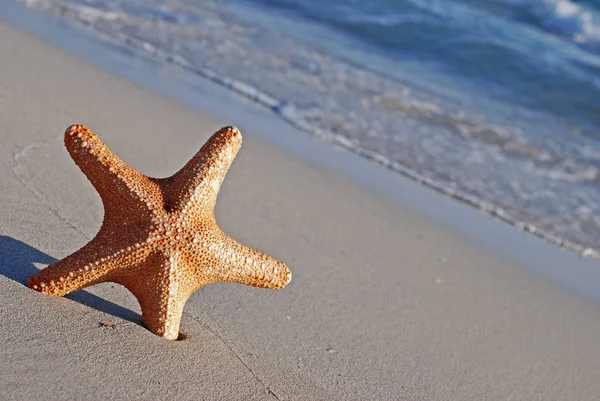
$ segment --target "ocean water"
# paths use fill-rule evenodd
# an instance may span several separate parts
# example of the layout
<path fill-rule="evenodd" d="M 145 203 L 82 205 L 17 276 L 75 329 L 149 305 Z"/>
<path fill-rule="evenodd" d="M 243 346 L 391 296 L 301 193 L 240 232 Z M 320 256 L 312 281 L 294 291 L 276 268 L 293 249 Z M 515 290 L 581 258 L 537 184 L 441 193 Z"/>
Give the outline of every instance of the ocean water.
<path fill-rule="evenodd" d="M 592 0 L 198 0 L 16 0 L 58 15 L 104 39 L 209 79 L 270 110 L 285 121 L 322 140 L 350 150 L 531 233 L 590 257 L 598 257 L 600 245 L 600 1 Z"/>

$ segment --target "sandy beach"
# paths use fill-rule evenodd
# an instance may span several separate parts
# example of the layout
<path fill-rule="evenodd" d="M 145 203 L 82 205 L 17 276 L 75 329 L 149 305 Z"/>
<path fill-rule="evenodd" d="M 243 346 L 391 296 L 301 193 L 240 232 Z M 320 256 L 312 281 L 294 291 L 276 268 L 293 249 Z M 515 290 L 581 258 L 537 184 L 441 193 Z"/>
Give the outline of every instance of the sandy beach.
<path fill-rule="evenodd" d="M 0 343 L 0 398 L 11 400 L 56 399 L 351 400 L 595 400 L 600 392 L 600 311 L 596 303 L 566 284 L 514 262 L 443 223 L 364 185 L 361 180 L 278 146 L 280 139 L 266 140 L 252 130 L 256 126 L 227 120 L 228 104 L 214 104 L 222 112 L 209 114 L 184 105 L 89 64 L 5 22 L 0 22 L 0 141 Z M 63 298 L 52 298 L 26 288 L 27 277 L 81 247 L 94 236 L 102 220 L 102 206 L 96 192 L 72 161 L 61 143 L 64 129 L 75 122 L 88 125 L 123 160 L 147 176 L 168 176 L 182 166 L 219 127 L 235 123 L 244 135 L 244 145 L 225 180 L 217 204 L 217 219 L 224 231 L 237 240 L 287 262 L 293 272 L 293 281 L 282 291 L 270 291 L 222 282 L 199 289 L 186 304 L 181 330 L 189 339 L 172 342 L 156 337 L 141 325 L 140 307 L 134 297 L 121 286 L 103 283 Z M 540 252 L 564 252 L 535 240 Z M 516 243 L 524 235 L 514 230 Z M 485 218 L 471 210 L 474 219 Z"/>

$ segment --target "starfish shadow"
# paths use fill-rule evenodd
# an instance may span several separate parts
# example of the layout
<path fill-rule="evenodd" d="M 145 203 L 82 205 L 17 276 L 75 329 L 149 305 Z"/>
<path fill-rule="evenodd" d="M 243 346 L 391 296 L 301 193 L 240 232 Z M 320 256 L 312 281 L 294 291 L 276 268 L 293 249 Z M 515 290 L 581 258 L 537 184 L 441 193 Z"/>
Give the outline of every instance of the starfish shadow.
<path fill-rule="evenodd" d="M 52 264 L 58 260 L 20 241 L 10 237 L 0 235 L 0 274 L 25 286 L 29 277 L 40 270 L 33 263 Z M 83 290 L 67 295 L 66 298 L 97 310 L 141 325 L 142 321 L 142 316 L 135 312 Z"/>

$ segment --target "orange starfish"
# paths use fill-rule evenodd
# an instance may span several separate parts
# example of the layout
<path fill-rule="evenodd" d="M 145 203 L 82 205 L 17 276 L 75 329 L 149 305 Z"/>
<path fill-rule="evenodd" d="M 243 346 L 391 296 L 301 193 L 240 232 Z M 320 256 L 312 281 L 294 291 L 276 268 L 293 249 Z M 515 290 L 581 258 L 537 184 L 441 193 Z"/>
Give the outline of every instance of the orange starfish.
<path fill-rule="evenodd" d="M 28 287 L 50 295 L 62 296 L 85 287 L 103 282 L 115 282 L 124 286 L 134 294 L 140 303 L 145 324 L 156 335 L 172 340 L 177 338 L 184 305 L 193 292 L 202 286 L 216 281 L 231 281 L 259 287 L 276 289 L 283 288 L 291 279 L 291 272 L 285 264 L 236 242 L 223 233 L 216 223 L 214 209 L 220 186 L 242 143 L 241 133 L 234 127 L 225 127 L 214 134 L 193 158 L 178 172 L 169 178 L 157 179 L 142 175 L 126 164 L 106 147 L 97 136 L 82 125 L 73 125 L 65 131 L 65 145 L 75 162 L 97 190 L 103 202 L 105 213 L 102 225 L 96 237 L 79 250 L 36 274 L 28 280 Z"/>

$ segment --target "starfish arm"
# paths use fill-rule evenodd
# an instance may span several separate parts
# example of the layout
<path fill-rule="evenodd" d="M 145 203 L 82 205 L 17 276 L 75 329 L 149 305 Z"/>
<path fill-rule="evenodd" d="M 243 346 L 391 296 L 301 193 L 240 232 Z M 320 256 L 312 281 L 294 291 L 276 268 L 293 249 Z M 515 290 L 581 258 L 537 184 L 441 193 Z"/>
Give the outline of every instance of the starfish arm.
<path fill-rule="evenodd" d="M 121 212 L 126 209 L 130 215 L 147 214 L 150 208 L 162 207 L 163 201 L 159 185 L 149 178 L 139 173 L 125 163 L 117 156 L 92 132 L 84 126 L 76 124 L 69 127 L 65 132 L 64 142 L 67 149 L 73 159 L 95 188 L 101 197 L 107 214 L 118 214 L 127 215 Z"/>
<path fill-rule="evenodd" d="M 179 171 L 169 179 L 170 183 L 167 192 L 167 197 L 171 204 L 171 209 L 181 209 L 185 207 L 214 207 L 219 190 L 223 180 L 242 144 L 242 135 L 236 127 L 230 126 L 222 128 L 214 134 L 209 139 L 196 155 Z"/>
<path fill-rule="evenodd" d="M 110 280 L 110 276 L 113 271 L 127 265 L 132 258 L 141 258 L 143 250 L 122 249 L 111 253 L 106 252 L 107 246 L 96 238 L 79 250 L 42 270 L 29 278 L 27 286 L 35 290 L 50 295 L 63 296 L 88 286 Z"/>
<path fill-rule="evenodd" d="M 180 323 L 185 303 L 196 288 L 189 279 L 187 271 L 181 258 L 175 253 L 154 252 L 143 263 L 135 267 L 120 271 L 112 280 L 124 286 L 135 295 L 142 310 L 144 322 L 148 329 L 155 334 L 170 340 L 178 339 Z"/>
<path fill-rule="evenodd" d="M 208 252 L 214 264 L 203 271 L 204 275 L 209 282 L 223 281 L 239 283 L 257 287 L 273 289 L 280 289 L 284 287 L 291 281 L 292 275 L 291 271 L 284 263 L 277 260 L 268 255 L 242 245 L 222 232 L 218 232 L 211 240 L 209 245 L 205 242 L 198 245 L 201 247 L 207 244 Z"/>

